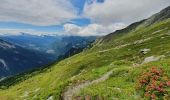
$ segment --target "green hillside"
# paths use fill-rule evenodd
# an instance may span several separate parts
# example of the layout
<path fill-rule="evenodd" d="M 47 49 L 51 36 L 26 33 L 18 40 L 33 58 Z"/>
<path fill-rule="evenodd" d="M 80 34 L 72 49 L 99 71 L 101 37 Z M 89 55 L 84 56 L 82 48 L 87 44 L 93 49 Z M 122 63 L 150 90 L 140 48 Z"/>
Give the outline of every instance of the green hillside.
<path fill-rule="evenodd" d="M 78 54 L 52 65 L 45 69 L 22 75 L 1 82 L 0 96 L 0 100 L 47 100 L 58 100 L 62 98 L 69 100 L 72 98 L 78 99 L 89 98 L 105 100 L 128 100 L 145 99 L 141 92 L 137 87 L 138 80 L 142 73 L 154 66 L 158 67 L 163 69 L 166 77 L 170 77 L 170 15 L 169 17 L 170 10 L 170 6 L 168 8 L 150 18 L 134 24 L 130 26 L 123 30 L 117 31 L 99 39 L 95 41 L 92 48 L 84 51 Z M 166 97 L 164 95 L 164 99 L 170 97 L 170 86 L 167 90 Z M 67 98 L 68 96 L 69 93 L 71 98 Z M 71 89 L 75 87 L 75 90 Z"/>

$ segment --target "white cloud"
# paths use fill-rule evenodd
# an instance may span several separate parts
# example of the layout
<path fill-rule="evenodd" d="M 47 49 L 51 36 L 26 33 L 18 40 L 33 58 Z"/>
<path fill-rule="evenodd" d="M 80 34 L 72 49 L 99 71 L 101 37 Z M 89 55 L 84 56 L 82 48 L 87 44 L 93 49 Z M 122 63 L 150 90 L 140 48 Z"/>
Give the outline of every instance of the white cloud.
<path fill-rule="evenodd" d="M 121 23 L 114 23 L 116 24 L 107 25 L 109 26 L 104 26 L 100 24 L 89 24 L 88 26 L 82 27 L 78 26 L 74 24 L 65 24 L 64 27 L 66 33 L 70 35 L 74 35 L 85 36 L 96 36 L 105 35 L 114 31 L 120 29 L 124 28 L 126 25 Z"/>
<path fill-rule="evenodd" d="M 77 17 L 77 12 L 76 10 L 70 2 L 70 0 L 0 0 L 0 21 L 13 21 L 18 22 L 31 24 L 38 25 L 49 25 L 60 24 L 69 20 Z"/>
<path fill-rule="evenodd" d="M 78 34 L 82 29 L 83 28 L 74 24 L 65 24 L 64 26 L 64 30 L 68 33 L 74 34 Z"/>
<path fill-rule="evenodd" d="M 98 23 L 105 25 L 106 24 L 110 24 L 114 23 L 119 22 L 127 23 L 128 24 L 148 17 L 155 13 L 156 13 L 166 7 L 170 5 L 170 0 L 105 0 L 104 3 L 98 3 L 97 0 L 89 0 L 93 2 L 94 3 L 86 3 L 86 4 L 84 8 L 83 15 L 84 16 L 91 19 L 93 22 Z"/>
<path fill-rule="evenodd" d="M 47 32 L 37 31 L 33 29 L 0 29 L 0 35 L 4 34 L 13 35 L 18 35 L 22 32 L 28 33 L 34 35 L 78 35 L 82 36 L 97 35 L 104 35 L 112 32 L 119 29 L 123 28 L 127 25 L 136 21 L 146 18 L 155 13 L 156 13 L 167 6 L 170 5 L 170 0 L 106 0 L 102 3 L 98 3 L 97 0 L 86 0 L 87 2 L 84 7 L 82 14 L 83 15 L 77 15 L 77 8 L 76 8 L 71 4 L 71 0 L 0 0 L 0 21 L 3 21 L 24 23 L 42 26 L 61 24 L 66 22 L 70 22 L 71 19 L 80 18 L 90 18 L 92 23 L 86 26 L 80 26 L 73 24 L 65 24 L 64 27 L 64 31 L 62 32 Z"/>
<path fill-rule="evenodd" d="M 0 35 L 21 35 L 23 33 L 27 33 L 28 34 L 40 36 L 45 35 L 62 35 L 60 31 L 60 33 L 58 32 L 47 32 L 39 31 L 31 29 L 12 29 L 0 28 Z"/>

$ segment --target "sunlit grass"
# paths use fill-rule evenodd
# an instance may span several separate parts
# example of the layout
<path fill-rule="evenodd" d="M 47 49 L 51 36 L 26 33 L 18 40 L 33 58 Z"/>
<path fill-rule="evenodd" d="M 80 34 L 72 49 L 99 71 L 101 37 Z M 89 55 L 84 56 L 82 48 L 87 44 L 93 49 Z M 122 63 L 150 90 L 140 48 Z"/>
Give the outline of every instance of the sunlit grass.
<path fill-rule="evenodd" d="M 154 66 L 163 67 L 169 77 L 170 75 L 170 68 L 169 64 L 170 60 L 169 61 L 170 53 L 170 35 L 168 35 L 170 30 L 170 20 L 165 21 L 161 22 L 148 27 L 143 27 L 137 30 L 119 36 L 113 37 L 111 42 L 101 44 L 101 46 L 97 46 L 89 50 L 83 52 L 72 57 L 66 59 L 56 64 L 55 64 L 43 71 L 38 71 L 30 74 L 23 77 L 15 77 L 15 81 L 18 83 L 13 85 L 6 89 L 5 88 L 0 90 L 0 99 L 4 100 L 8 99 L 10 100 L 17 99 L 21 100 L 26 99 L 30 100 L 35 99 L 46 99 L 52 95 L 55 99 L 59 99 L 66 88 L 68 86 L 82 83 L 89 80 L 94 80 L 100 77 L 110 70 L 113 70 L 113 75 L 107 80 L 98 84 L 94 84 L 84 89 L 78 93 L 74 96 L 83 96 L 87 95 L 104 97 L 110 99 L 116 98 L 123 99 L 135 100 L 142 97 L 136 92 L 135 87 L 136 81 L 141 72 L 145 70 L 150 67 Z M 135 66 L 132 64 L 141 64 L 146 57 L 153 56 L 159 56 L 161 55 L 165 55 L 164 60 L 158 61 L 143 65 Z M 151 50 L 147 54 L 143 55 L 140 54 L 140 50 L 145 48 Z M 135 41 L 138 41 L 147 38 L 152 38 L 138 44 L 134 44 Z M 114 49 L 115 47 L 129 43 L 130 43 L 129 45 L 118 49 Z M 164 29 L 164 30 L 154 34 L 152 34 L 153 32 Z M 18 82 L 16 81 L 20 78 L 24 78 Z"/>

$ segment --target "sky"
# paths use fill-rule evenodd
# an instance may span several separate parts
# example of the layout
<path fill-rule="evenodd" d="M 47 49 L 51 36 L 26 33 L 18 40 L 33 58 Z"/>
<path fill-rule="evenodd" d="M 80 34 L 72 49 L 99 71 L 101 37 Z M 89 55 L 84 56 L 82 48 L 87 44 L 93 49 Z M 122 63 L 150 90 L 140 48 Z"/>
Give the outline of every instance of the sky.
<path fill-rule="evenodd" d="M 65 35 L 88 36 L 99 36 L 108 34 L 117 30 L 121 29 L 134 22 L 147 18 L 152 15 L 158 12 L 164 8 L 170 5 L 170 0 L 0 0 L 0 35 L 19 35 L 24 32 L 29 34 L 36 35 Z"/>

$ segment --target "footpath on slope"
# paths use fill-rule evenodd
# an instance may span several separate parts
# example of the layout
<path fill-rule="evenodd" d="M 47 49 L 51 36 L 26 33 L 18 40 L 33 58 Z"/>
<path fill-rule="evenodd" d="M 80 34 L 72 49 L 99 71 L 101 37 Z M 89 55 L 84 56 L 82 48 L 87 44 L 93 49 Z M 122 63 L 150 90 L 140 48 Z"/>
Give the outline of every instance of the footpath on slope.
<path fill-rule="evenodd" d="M 113 72 L 112 70 L 108 72 L 99 78 L 95 80 L 91 81 L 87 81 L 84 83 L 74 86 L 72 86 L 68 87 L 68 88 L 63 94 L 63 100 L 73 100 L 74 93 L 75 94 L 79 92 L 80 92 L 80 90 L 93 84 L 94 84 L 107 80 Z"/>

